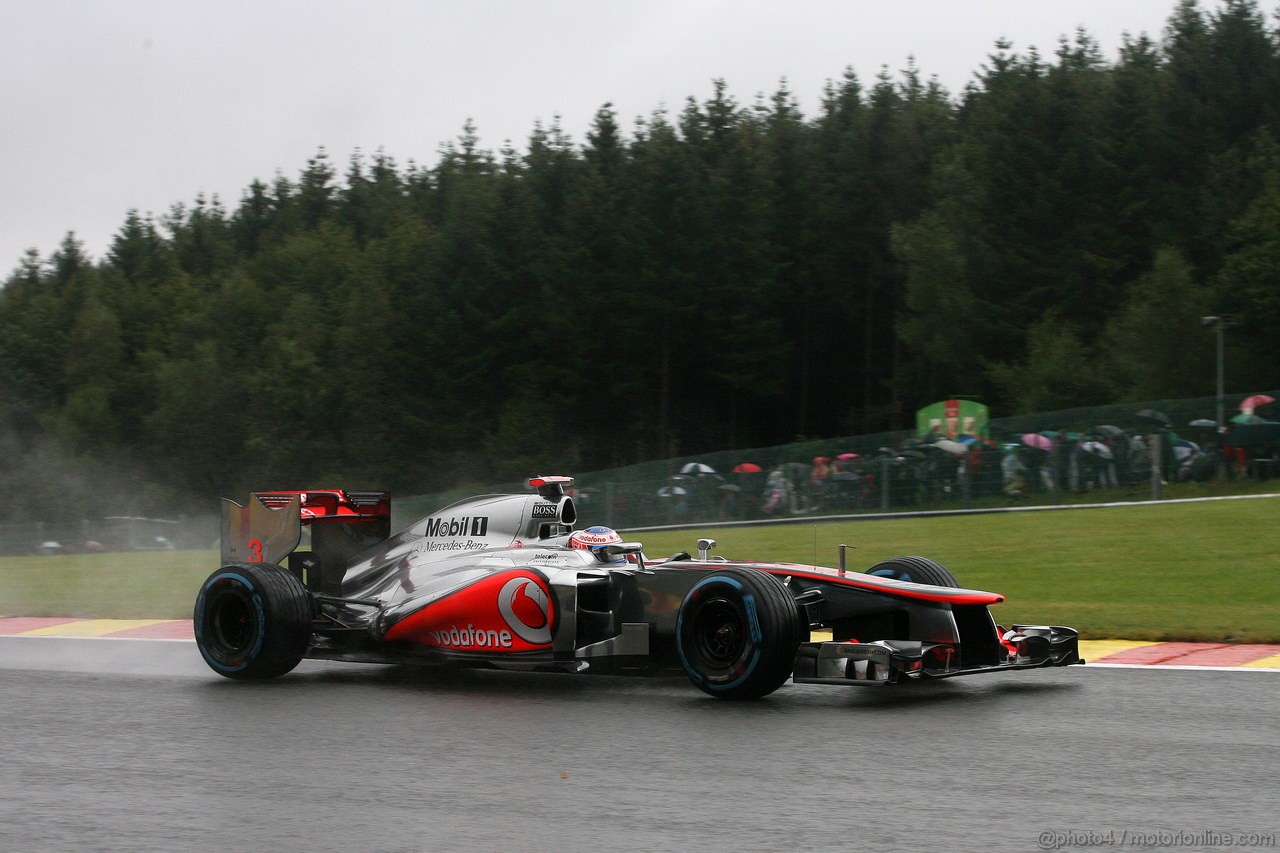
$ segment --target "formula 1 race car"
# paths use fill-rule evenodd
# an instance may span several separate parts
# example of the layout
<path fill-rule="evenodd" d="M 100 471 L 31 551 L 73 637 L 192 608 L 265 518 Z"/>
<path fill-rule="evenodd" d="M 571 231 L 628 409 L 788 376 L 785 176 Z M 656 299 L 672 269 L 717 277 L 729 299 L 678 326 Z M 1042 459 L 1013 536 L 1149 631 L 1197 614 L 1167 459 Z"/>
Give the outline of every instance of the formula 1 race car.
<path fill-rule="evenodd" d="M 902 557 L 878 563 L 864 572 L 788 563 L 732 562 L 710 554 L 715 540 L 699 539 L 697 557 L 684 552 L 656 561 L 606 527 L 574 531 L 577 516 L 567 476 L 530 479 L 531 494 L 481 496 L 458 502 L 390 537 L 390 499 L 386 493 L 322 490 L 255 492 L 246 506 L 223 500 L 222 566 L 203 583 L 194 606 L 194 630 L 199 650 L 213 671 L 232 679 L 267 679 L 288 673 L 304 658 L 401 664 L 414 663 L 622 675 L 685 675 L 712 696 L 740 700 L 768 695 L 790 678 L 799 683 L 882 685 L 977 673 L 1084 663 L 1078 655 L 1076 630 L 1055 626 L 997 626 L 986 607 L 1004 600 L 999 594 L 960 588 L 948 570 L 923 557 Z M 830 632 L 831 639 L 811 639 L 817 631 Z M 299 549 L 307 532 L 311 548 Z"/>

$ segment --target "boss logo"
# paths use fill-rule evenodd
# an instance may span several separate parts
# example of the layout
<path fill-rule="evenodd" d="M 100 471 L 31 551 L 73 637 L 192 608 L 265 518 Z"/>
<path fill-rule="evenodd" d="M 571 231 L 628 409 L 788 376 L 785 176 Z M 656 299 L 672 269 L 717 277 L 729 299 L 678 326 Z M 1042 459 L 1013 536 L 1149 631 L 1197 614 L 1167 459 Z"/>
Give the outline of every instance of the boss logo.
<path fill-rule="evenodd" d="M 532 518 L 539 519 L 555 519 L 559 517 L 559 508 L 557 505 L 548 503 L 538 503 L 533 506 L 532 511 Z"/>

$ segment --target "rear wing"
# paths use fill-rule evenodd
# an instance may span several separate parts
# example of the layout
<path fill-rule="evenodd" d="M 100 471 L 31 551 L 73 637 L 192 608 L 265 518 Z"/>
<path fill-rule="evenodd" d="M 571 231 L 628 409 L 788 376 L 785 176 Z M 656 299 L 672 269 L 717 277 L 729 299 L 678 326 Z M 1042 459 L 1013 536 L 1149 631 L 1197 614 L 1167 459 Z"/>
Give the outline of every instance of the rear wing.
<path fill-rule="evenodd" d="M 385 492 L 328 490 L 254 492 L 245 506 L 223 498 L 221 525 L 221 564 L 269 562 L 281 564 L 288 558 L 290 566 L 309 584 L 319 583 L 321 575 L 340 577 L 351 557 L 390 536 L 390 494 Z M 311 528 L 312 552 L 294 554 L 302 540 L 303 527 Z"/>

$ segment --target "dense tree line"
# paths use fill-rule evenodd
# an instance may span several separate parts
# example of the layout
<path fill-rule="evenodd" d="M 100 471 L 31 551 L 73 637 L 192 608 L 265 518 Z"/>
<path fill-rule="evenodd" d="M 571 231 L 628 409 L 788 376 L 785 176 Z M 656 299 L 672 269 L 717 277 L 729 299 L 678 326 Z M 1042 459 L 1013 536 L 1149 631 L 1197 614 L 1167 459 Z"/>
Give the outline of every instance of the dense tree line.
<path fill-rule="evenodd" d="M 535 127 L 524 150 L 483 151 L 471 126 L 429 166 L 356 152 L 342 168 L 320 150 L 298 177 L 251 183 L 234 210 L 203 196 L 158 217 L 129 214 L 102 260 L 90 259 L 72 234 L 47 259 L 29 251 L 0 292 L 0 389 L 5 423 L 0 479 L 17 498 L 1 511 L 12 518 L 85 509 L 106 481 L 141 506 L 283 484 L 386 487 L 404 493 L 549 470 L 580 471 L 679 454 L 905 426 L 916 407 L 955 394 L 980 396 L 998 414 L 1213 391 L 1213 341 L 1199 317 L 1227 312 L 1238 318 L 1228 333 L 1232 387 L 1275 387 L 1280 358 L 1280 39 L 1254 0 L 1230 0 L 1208 12 L 1189 0 L 1176 6 L 1160 39 L 1130 37 L 1111 61 L 1084 30 L 1062 40 L 1051 58 L 1000 43 L 969 86 L 954 96 L 914 67 L 864 83 L 850 71 L 828 84 L 816 115 L 804 116 L 787 87 L 742 105 L 717 81 L 709 98 L 638 119 L 629 133 L 606 104 L 578 144 L 557 124 Z"/>

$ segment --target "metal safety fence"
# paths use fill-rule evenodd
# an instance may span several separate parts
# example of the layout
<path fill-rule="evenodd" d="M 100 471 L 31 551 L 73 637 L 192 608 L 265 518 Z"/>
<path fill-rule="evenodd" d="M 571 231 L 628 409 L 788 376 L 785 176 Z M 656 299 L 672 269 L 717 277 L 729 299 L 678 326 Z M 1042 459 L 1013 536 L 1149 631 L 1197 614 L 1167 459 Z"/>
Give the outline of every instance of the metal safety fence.
<path fill-rule="evenodd" d="M 529 472 L 575 474 L 575 502 L 583 524 L 602 524 L 619 529 L 814 516 L 1061 503 L 1086 493 L 1112 500 L 1162 500 L 1170 484 L 1228 479 L 1265 479 L 1280 476 L 1280 423 L 1270 424 L 1258 414 L 1231 409 L 1223 431 L 1216 422 L 1216 396 L 1078 408 L 991 420 L 985 437 L 922 436 L 911 430 L 799 442 L 772 447 L 714 452 L 593 472 Z M 396 521 L 404 523 L 476 492 L 519 492 L 527 487 L 522 481 L 415 497 L 398 503 Z M 1262 396 L 1280 398 L 1280 390 Z"/>
<path fill-rule="evenodd" d="M 531 470 L 528 474 L 573 474 L 580 525 L 602 524 L 623 530 L 659 526 L 759 520 L 1063 503 L 1081 494 L 1103 500 L 1159 500 L 1171 484 L 1229 479 L 1259 480 L 1280 477 L 1280 424 L 1266 417 L 1272 409 L 1241 411 L 1239 396 L 1230 399 L 1226 429 L 1218 429 L 1216 396 L 1080 408 L 990 420 L 984 437 L 921 435 L 912 430 L 806 441 L 771 447 L 720 451 L 589 472 Z M 212 514 L 171 519 L 114 517 L 63 524 L 0 524 L 0 555 L 218 547 L 219 516 Z M 461 499 L 482 493 L 519 493 L 529 488 L 523 480 L 393 499 L 393 529 L 401 529 L 421 517 Z M 1260 397 L 1280 398 L 1280 389 Z"/>

